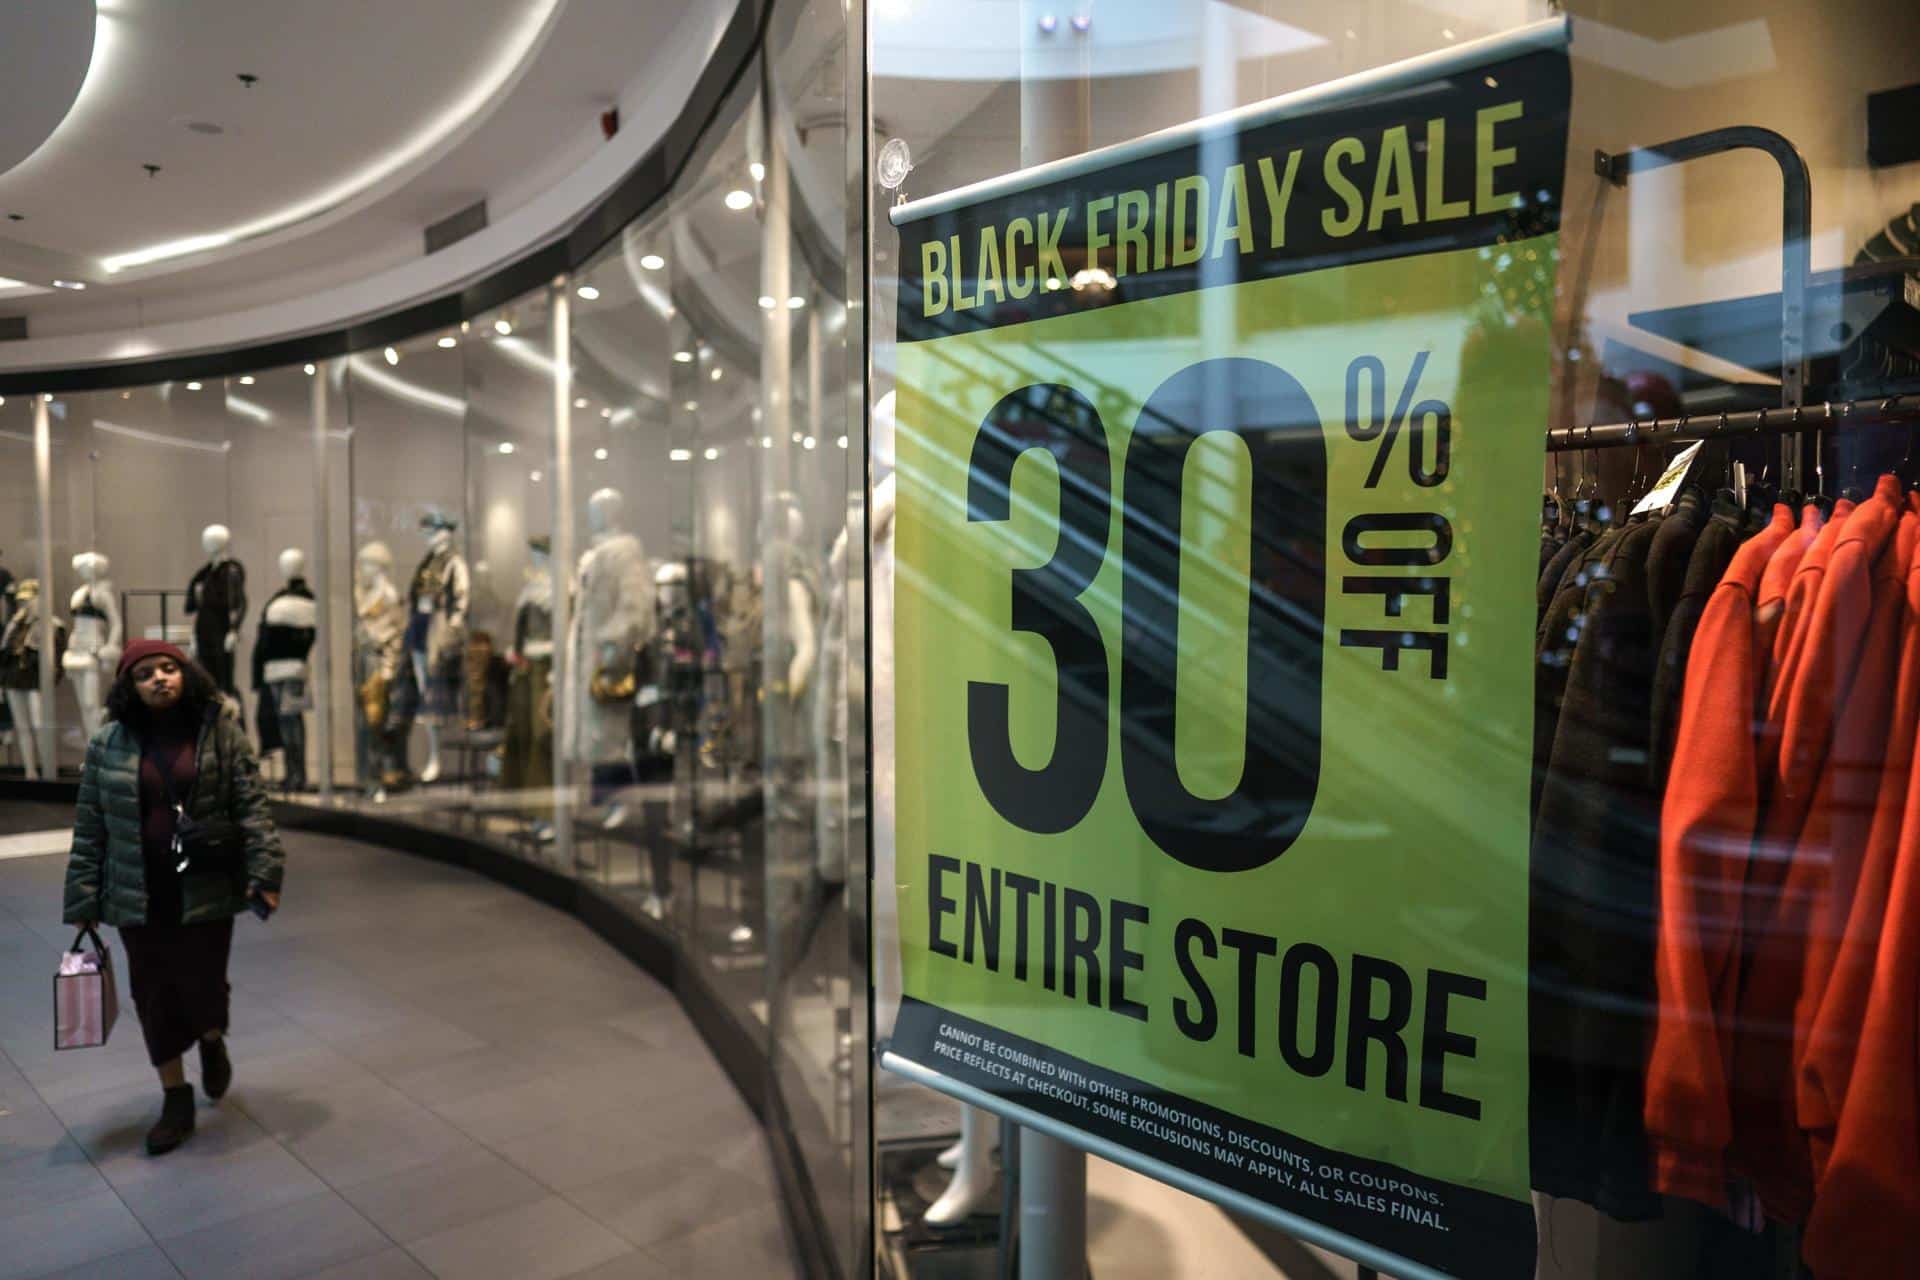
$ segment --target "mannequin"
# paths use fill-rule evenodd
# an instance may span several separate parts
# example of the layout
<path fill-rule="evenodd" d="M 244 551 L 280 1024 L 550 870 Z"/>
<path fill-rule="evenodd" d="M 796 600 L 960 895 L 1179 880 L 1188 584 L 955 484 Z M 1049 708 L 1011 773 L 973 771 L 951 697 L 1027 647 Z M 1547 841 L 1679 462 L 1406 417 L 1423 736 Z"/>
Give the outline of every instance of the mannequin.
<path fill-rule="evenodd" d="M 42 602 L 38 579 L 20 580 L 16 590 L 16 607 L 4 630 L 0 632 L 0 686 L 6 690 L 6 699 L 20 745 L 27 778 L 41 779 L 43 762 L 48 775 L 56 771 L 54 760 L 40 760 L 39 732 L 44 722 L 40 682 L 39 649 Z M 65 623 L 53 618 L 56 680 L 64 676 Z"/>
<path fill-rule="evenodd" d="M 262 615 L 253 653 L 252 685 L 262 702 L 262 717 L 276 721 L 286 763 L 286 790 L 306 790 L 305 713 L 312 709 L 308 659 L 316 638 L 317 612 L 315 599 L 304 577 L 306 558 L 301 549 L 289 548 L 281 553 L 278 562 L 284 585 L 268 600 Z"/>
<path fill-rule="evenodd" d="M 590 496 L 587 515 L 590 546 L 579 562 L 576 578 L 576 606 L 569 634 L 571 706 L 575 709 L 570 757 L 587 763 L 592 769 L 592 804 L 612 802 L 603 822 L 609 829 L 624 824 L 627 811 L 618 794 L 635 780 L 631 757 L 631 714 L 636 648 L 650 636 L 653 626 L 653 602 L 641 540 L 624 530 L 624 495 L 605 487 Z"/>
<path fill-rule="evenodd" d="M 523 795 L 520 807 L 533 818 L 533 835 L 542 842 L 553 840 L 549 794 L 553 780 L 553 582 L 550 558 L 550 540 L 543 536 L 529 539 L 530 562 L 514 611 L 513 631 L 507 656 L 511 672 L 508 695 L 506 736 L 501 748 L 503 789 Z"/>
<path fill-rule="evenodd" d="M 194 657 L 207 669 L 220 689 L 239 700 L 234 678 L 235 653 L 246 610 L 245 573 L 240 563 L 229 555 L 231 536 L 226 526 L 214 523 L 203 530 L 202 545 L 207 561 L 190 582 L 185 610 L 195 617 Z"/>
<path fill-rule="evenodd" d="M 72 567 L 83 582 L 70 599 L 70 612 L 72 616 L 71 638 L 61 664 L 73 679 L 84 732 L 89 740 L 105 722 L 104 696 L 107 674 L 117 666 L 123 641 L 123 627 L 115 591 L 107 576 L 110 565 L 107 557 L 90 551 L 73 556 Z"/>
<path fill-rule="evenodd" d="M 387 787 L 404 783 L 404 715 L 395 695 L 402 680 L 407 614 L 392 580 L 393 560 L 388 547 L 377 541 L 362 546 L 355 563 L 355 618 L 353 670 L 359 719 L 358 771 L 364 785 L 376 800 L 384 800 Z"/>
<path fill-rule="evenodd" d="M 428 549 L 414 573 L 409 592 L 409 609 L 406 642 L 416 684 L 424 701 L 422 719 L 427 734 L 428 758 L 419 776 L 422 783 L 433 783 L 441 773 L 440 744 L 442 725 L 457 713 L 464 663 L 470 580 L 466 561 L 454 546 L 455 520 L 436 512 L 423 517 L 420 527 L 428 533 Z"/>
<path fill-rule="evenodd" d="M 874 802 L 872 818 L 875 1012 L 877 1037 L 882 1044 L 890 1040 L 903 992 L 900 966 L 896 829 L 897 811 L 894 631 L 895 519 L 897 507 L 896 448 L 896 396 L 890 390 L 875 403 L 872 420 L 875 482 L 871 515 L 871 644 L 873 690 L 871 760 Z M 962 1103 L 960 1140 L 937 1158 L 940 1165 L 955 1171 L 952 1180 L 923 1217 L 928 1226 L 953 1227 L 987 1206 L 997 1178 L 992 1155 L 999 1129 L 991 1114 Z"/>
<path fill-rule="evenodd" d="M 643 786 L 672 782 L 676 752 L 680 739 L 675 718 L 681 709 L 675 686 L 675 674 L 699 668 L 704 644 L 692 596 L 688 565 L 682 560 L 662 564 L 654 574 L 655 626 L 645 649 L 632 714 L 632 741 L 636 781 Z M 673 895 L 672 854 L 666 839 L 672 799 L 654 789 L 642 793 L 643 828 L 650 861 L 651 880 L 641 909 L 652 918 L 663 919 L 671 908 Z"/>

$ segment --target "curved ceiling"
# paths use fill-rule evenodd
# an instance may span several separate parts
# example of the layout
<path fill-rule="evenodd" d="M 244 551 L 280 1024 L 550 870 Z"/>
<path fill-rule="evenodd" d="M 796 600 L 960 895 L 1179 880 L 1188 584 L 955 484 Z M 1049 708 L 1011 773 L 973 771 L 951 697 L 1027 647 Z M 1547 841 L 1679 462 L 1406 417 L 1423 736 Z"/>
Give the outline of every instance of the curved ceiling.
<path fill-rule="evenodd" d="M 99 0 L 90 64 L 69 110 L 32 151 L 0 176 L 0 274 L 42 291 L 0 290 L 0 314 L 27 317 L 29 340 L 0 344 L 0 367 L 20 369 L 177 353 L 225 345 L 236 325 L 258 340 L 339 325 L 458 286 L 560 234 L 638 160 L 679 108 L 734 10 L 734 0 L 331 0 L 325 5 L 264 5 L 255 0 Z M 427 262 L 424 227 L 484 199 L 490 228 Z M 50 72 L 0 87 L 5 119 L 48 94 Z M 51 0 L 30 10 L 92 11 L 90 0 Z M 600 113 L 619 107 L 620 134 L 604 136 Z M 11 137 L 0 129 L 0 162 Z"/>
<path fill-rule="evenodd" d="M 9 52 L 9 110 L 0 115 L 0 173 L 12 168 L 39 149 L 70 112 L 87 77 L 94 50 L 95 22 L 92 0 L 65 0 L 61 3 L 0 8 L 0 46 Z"/>

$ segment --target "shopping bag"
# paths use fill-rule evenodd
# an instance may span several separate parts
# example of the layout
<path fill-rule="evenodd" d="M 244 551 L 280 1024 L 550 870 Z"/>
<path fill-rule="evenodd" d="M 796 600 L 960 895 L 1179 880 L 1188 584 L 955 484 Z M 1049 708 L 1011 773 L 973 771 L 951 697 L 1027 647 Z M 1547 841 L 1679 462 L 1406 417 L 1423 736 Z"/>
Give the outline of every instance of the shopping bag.
<path fill-rule="evenodd" d="M 54 981 L 56 1051 L 105 1045 L 118 1016 L 117 990 L 110 951 L 91 927 L 83 927 L 70 948 L 63 954 Z M 81 948 L 83 941 L 91 941 L 91 950 Z"/>

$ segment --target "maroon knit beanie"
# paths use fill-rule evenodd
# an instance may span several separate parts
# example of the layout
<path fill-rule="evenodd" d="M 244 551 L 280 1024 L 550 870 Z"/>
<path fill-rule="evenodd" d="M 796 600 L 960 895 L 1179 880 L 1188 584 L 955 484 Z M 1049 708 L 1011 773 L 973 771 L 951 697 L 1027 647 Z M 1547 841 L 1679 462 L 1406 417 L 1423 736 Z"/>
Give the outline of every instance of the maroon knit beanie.
<path fill-rule="evenodd" d="M 188 659 L 185 653 L 175 645 L 162 640 L 148 639 L 136 639 L 126 646 L 117 666 L 116 675 L 124 675 L 136 664 L 145 659 L 158 656 L 170 657 L 183 667 L 187 665 Z"/>

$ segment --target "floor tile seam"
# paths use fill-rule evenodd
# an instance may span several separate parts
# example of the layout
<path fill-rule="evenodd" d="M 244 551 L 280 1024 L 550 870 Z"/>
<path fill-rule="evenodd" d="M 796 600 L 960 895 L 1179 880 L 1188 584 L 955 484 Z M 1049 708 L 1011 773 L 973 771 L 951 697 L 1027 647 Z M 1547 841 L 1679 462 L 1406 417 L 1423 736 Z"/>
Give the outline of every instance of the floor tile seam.
<path fill-rule="evenodd" d="M 328 1178 L 304 1159 L 257 1119 L 242 1109 L 248 1120 L 260 1128 L 267 1141 L 277 1147 L 317 1181 L 326 1191 L 276 1207 L 283 1208 L 302 1203 L 307 1199 L 317 1199 L 320 1194 L 329 1194 L 343 1203 L 353 1214 L 364 1222 L 391 1245 L 398 1247 L 400 1243 L 369 1218 Z M 328 1269 L 322 1266 L 312 1274 Z"/>

